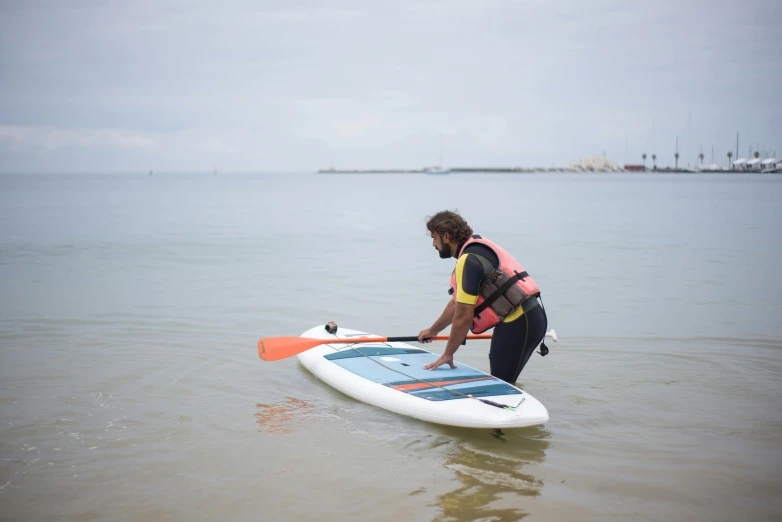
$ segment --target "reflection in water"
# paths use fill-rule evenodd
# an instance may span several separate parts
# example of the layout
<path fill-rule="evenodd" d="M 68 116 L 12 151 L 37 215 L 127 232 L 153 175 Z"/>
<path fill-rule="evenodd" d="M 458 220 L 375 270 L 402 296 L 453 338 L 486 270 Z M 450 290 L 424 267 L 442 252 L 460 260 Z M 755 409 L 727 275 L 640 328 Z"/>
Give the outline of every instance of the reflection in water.
<path fill-rule="evenodd" d="M 257 403 L 258 412 L 253 415 L 255 415 L 257 424 L 262 428 L 257 431 L 264 431 L 268 433 L 276 433 L 285 434 L 295 431 L 294 425 L 304 422 L 310 422 L 314 420 L 316 410 L 315 406 L 306 401 L 290 397 L 285 401 L 273 404 L 267 404 Z"/>
<path fill-rule="evenodd" d="M 500 522 L 515 522 L 528 514 L 517 507 L 488 507 L 504 494 L 526 497 L 538 496 L 544 483 L 521 471 L 528 464 L 542 462 L 549 444 L 547 432 L 541 429 L 512 431 L 502 434 L 499 443 L 495 438 L 485 437 L 490 442 L 462 440 L 446 458 L 445 467 L 454 471 L 462 486 L 437 498 L 437 504 L 442 508 L 442 514 L 435 518 L 434 522 L 489 520 Z M 517 506 L 522 502 L 514 502 Z"/>

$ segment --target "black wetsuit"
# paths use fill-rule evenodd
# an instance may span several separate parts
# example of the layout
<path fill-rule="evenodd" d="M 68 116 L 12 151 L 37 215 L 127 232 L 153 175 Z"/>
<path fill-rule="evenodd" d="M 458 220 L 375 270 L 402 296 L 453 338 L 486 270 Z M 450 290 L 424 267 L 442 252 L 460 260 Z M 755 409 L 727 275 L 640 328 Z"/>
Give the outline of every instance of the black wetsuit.
<path fill-rule="evenodd" d="M 547 318 L 543 306 L 539 305 L 518 316 L 519 310 L 509 315 L 505 320 L 494 327 L 489 356 L 491 375 L 511 384 L 515 383 L 532 354 L 544 338 L 547 326 Z M 457 261 L 457 302 L 475 305 L 482 280 L 493 273 L 499 265 L 499 259 L 492 249 L 480 243 L 469 244 Z"/>

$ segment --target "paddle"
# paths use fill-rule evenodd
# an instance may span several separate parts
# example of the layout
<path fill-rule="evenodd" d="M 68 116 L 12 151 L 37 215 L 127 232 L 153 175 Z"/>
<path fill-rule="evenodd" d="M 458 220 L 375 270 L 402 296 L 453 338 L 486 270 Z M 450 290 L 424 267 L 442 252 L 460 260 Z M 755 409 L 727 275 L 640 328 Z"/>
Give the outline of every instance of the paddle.
<path fill-rule="evenodd" d="M 402 337 L 358 337 L 347 339 L 319 339 L 299 337 L 275 337 L 258 340 L 258 353 L 261 360 L 270 361 L 287 358 L 323 344 L 330 344 L 345 343 L 349 344 L 358 343 L 383 342 L 399 342 L 418 341 L 418 336 L 406 336 Z M 468 335 L 465 339 L 490 339 L 492 334 L 482 334 L 480 335 Z M 429 338 L 431 340 L 447 340 L 449 336 L 437 336 Z"/>
<path fill-rule="evenodd" d="M 407 342 L 418 341 L 418 336 L 404 336 L 402 337 L 358 337 L 347 339 L 319 339 L 299 337 L 283 337 L 265 338 L 258 341 L 258 353 L 261 360 L 270 361 L 282 359 L 293 356 L 322 344 L 347 344 L 377 342 Z M 482 334 L 478 335 L 468 335 L 465 340 L 484 339 L 490 339 L 492 334 Z M 558 340 L 556 332 L 552 329 L 544 335 L 551 338 L 556 342 Z M 435 336 L 427 339 L 432 340 L 448 340 L 450 336 Z"/>

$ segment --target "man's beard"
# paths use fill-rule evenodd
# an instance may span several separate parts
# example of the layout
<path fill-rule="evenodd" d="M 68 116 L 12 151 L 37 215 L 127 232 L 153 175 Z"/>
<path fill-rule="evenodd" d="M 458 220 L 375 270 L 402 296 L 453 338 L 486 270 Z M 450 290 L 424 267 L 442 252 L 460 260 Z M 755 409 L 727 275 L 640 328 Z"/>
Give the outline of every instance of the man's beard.
<path fill-rule="evenodd" d="M 451 248 L 449 244 L 444 244 L 446 245 L 443 245 L 442 249 L 438 249 L 439 254 L 442 259 L 446 259 L 452 257 L 452 252 Z"/>

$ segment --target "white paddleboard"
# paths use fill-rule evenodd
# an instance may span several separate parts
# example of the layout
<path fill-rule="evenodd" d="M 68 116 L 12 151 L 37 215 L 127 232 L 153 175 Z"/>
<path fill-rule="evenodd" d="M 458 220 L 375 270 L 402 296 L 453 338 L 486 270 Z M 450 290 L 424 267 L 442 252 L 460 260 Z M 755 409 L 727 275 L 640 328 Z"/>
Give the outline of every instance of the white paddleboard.
<path fill-rule="evenodd" d="M 490 375 L 455 361 L 457 368 L 452 369 L 446 364 L 433 371 L 424 370 L 423 366 L 438 359 L 439 355 L 410 344 L 399 342 L 379 342 L 352 344 L 324 344 L 298 354 L 299 361 L 319 379 L 352 398 L 403 415 L 434 423 L 454 426 L 484 428 L 515 428 L 544 424 L 549 418 L 546 408 L 528 393 Z M 375 335 L 339 327 L 335 334 L 330 334 L 322 324 L 303 333 L 301 337 L 321 339 L 348 339 L 352 337 L 380 337 Z M 483 402 L 479 399 L 490 401 L 496 405 Z"/>

